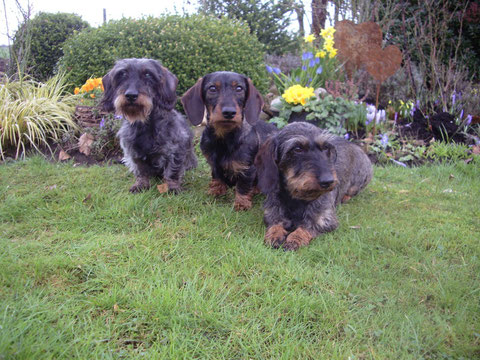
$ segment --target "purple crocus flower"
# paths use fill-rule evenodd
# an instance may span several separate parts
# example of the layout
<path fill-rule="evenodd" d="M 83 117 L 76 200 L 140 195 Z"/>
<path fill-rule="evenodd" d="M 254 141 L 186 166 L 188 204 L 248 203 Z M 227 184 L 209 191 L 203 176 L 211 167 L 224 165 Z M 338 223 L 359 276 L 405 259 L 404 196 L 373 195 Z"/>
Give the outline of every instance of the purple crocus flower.
<path fill-rule="evenodd" d="M 460 121 L 462 119 L 464 114 L 464 110 L 462 108 L 460 115 L 459 119 L 460 117 Z"/>
<path fill-rule="evenodd" d="M 349 135 L 347 132 L 344 136 L 345 139 L 348 140 L 350 136 Z"/>
<path fill-rule="evenodd" d="M 406 168 L 407 166 L 405 163 L 398 161 L 394 159 L 391 159 L 392 161 L 398 165 L 402 166 Z"/>
<path fill-rule="evenodd" d="M 296 77 L 295 80 L 297 82 L 301 81 L 300 80 L 300 77 Z"/>
<path fill-rule="evenodd" d="M 311 59 L 309 63 L 309 67 L 314 67 L 315 65 L 315 60 L 313 59 Z"/>
<path fill-rule="evenodd" d="M 321 74 L 323 70 L 322 66 L 319 66 L 316 71 L 316 74 Z"/>
<path fill-rule="evenodd" d="M 472 119 L 472 115 L 470 114 L 469 114 L 466 119 L 466 124 L 468 127 L 471 123 Z"/>
<path fill-rule="evenodd" d="M 281 73 L 281 69 L 277 68 L 274 67 L 273 70 L 274 73 L 278 75 L 279 74 Z"/>
<path fill-rule="evenodd" d="M 454 93 L 453 91 L 452 98 L 452 105 L 455 105 L 456 95 L 455 91 Z"/>
<path fill-rule="evenodd" d="M 394 118 L 394 122 L 397 123 L 398 117 L 398 112 L 395 112 Z"/>
<path fill-rule="evenodd" d="M 389 139 L 387 134 L 386 133 L 381 136 L 381 141 L 380 139 L 381 144 L 385 149 L 388 144 Z"/>
<path fill-rule="evenodd" d="M 273 68 L 270 66 L 266 65 L 266 69 L 268 73 L 272 73 L 273 72 Z"/>
<path fill-rule="evenodd" d="M 306 71 L 307 69 L 307 68 L 304 64 L 302 67 L 302 71 Z"/>
<path fill-rule="evenodd" d="M 106 119 L 102 118 L 99 124 L 99 127 L 102 128 L 105 126 L 105 120 Z"/>

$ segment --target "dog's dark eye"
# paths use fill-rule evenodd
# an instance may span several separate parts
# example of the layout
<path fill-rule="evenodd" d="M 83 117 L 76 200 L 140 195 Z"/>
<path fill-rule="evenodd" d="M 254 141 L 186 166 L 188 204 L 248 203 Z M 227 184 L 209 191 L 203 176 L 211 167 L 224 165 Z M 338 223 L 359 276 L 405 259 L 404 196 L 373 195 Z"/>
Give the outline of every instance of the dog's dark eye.
<path fill-rule="evenodd" d="M 144 77 L 147 79 L 152 79 L 153 77 L 153 75 L 151 73 L 147 72 L 144 74 Z"/>
<path fill-rule="evenodd" d="M 293 148 L 293 152 L 297 153 L 301 153 L 304 152 L 304 148 L 300 146 L 297 146 Z"/>
<path fill-rule="evenodd" d="M 217 92 L 217 90 L 216 86 L 213 85 L 209 87 L 208 90 L 208 91 L 213 93 Z"/>
<path fill-rule="evenodd" d="M 242 86 L 238 86 L 235 88 L 236 92 L 240 92 L 243 91 L 243 87 Z"/>

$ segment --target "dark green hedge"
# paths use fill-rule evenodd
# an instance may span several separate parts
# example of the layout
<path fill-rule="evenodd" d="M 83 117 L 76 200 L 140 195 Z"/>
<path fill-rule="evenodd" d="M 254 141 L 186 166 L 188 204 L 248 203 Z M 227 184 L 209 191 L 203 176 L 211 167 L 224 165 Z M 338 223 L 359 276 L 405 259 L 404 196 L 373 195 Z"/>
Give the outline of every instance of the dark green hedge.
<path fill-rule="evenodd" d="M 25 31 L 25 27 L 28 26 L 28 38 L 30 41 L 30 53 L 27 63 L 27 68 L 30 74 L 36 79 L 44 82 L 54 74 L 55 66 L 63 54 L 62 46 L 65 41 L 76 32 L 88 27 L 88 23 L 82 20 L 80 16 L 74 14 L 64 13 L 43 13 L 41 12 L 27 23 L 22 25 L 16 33 L 13 43 L 14 50 L 22 45 L 18 42 L 26 41 Z M 22 44 L 24 49 L 29 45 Z"/>
<path fill-rule="evenodd" d="M 75 86 L 81 86 L 89 77 L 101 77 L 112 67 L 116 60 L 131 57 L 157 59 L 179 78 L 178 94 L 182 94 L 202 76 L 210 72 L 222 70 L 239 72 L 249 76 L 260 91 L 266 91 L 268 86 L 268 77 L 263 63 L 264 47 L 250 32 L 248 27 L 236 21 L 198 15 L 184 17 L 176 15 L 170 15 L 159 18 L 148 17 L 140 20 L 126 19 L 110 22 L 96 29 L 88 29 L 69 39 L 64 45 L 64 56 L 61 60 L 60 67 L 69 72 L 69 81 Z"/>

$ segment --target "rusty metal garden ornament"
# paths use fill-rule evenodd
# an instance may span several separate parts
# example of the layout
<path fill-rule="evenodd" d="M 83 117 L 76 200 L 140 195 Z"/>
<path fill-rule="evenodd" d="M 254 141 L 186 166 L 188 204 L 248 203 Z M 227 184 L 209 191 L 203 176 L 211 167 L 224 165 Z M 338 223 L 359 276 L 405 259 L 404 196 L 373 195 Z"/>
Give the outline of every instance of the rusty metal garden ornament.
<path fill-rule="evenodd" d="M 399 48 L 393 45 L 389 45 L 384 49 L 382 49 L 382 32 L 380 26 L 373 22 L 365 22 L 358 25 L 348 20 L 344 20 L 337 23 L 334 38 L 339 58 L 344 64 L 347 75 L 351 80 L 356 70 L 363 66 L 366 70 L 377 82 L 377 89 L 376 108 L 378 108 L 378 102 L 380 87 L 381 83 L 394 74 L 400 68 L 402 60 L 402 54 Z M 375 122 L 373 130 L 375 136 Z"/>

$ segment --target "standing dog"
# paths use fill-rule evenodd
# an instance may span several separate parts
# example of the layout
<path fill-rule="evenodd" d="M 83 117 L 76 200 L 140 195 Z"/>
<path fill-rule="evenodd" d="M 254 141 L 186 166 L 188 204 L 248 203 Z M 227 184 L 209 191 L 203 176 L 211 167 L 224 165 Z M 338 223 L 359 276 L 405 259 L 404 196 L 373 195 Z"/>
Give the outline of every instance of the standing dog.
<path fill-rule="evenodd" d="M 184 171 L 196 167 L 197 162 L 193 149 L 193 135 L 185 118 L 173 109 L 177 100 L 176 94 L 177 78 L 157 61 L 150 59 L 132 59 L 119 60 L 112 69 L 103 77 L 104 95 L 102 99 L 103 108 L 107 111 L 114 111 L 118 115 L 123 117 L 123 123 L 117 135 L 124 154 L 124 162 L 137 178 L 129 192 L 135 193 L 150 187 L 149 178 L 153 176 L 165 179 L 169 191 L 176 192 L 180 190 Z"/>
<path fill-rule="evenodd" d="M 215 72 L 205 76 L 185 93 L 181 100 L 187 115 L 193 125 L 201 124 L 206 108 L 207 124 L 201 139 L 200 147 L 211 168 L 212 178 L 209 187 L 209 194 L 216 196 L 224 195 L 229 187 L 235 186 L 235 210 L 248 210 L 252 205 L 252 199 L 256 183 L 256 170 L 253 162 L 260 146 L 266 139 L 269 134 L 277 130 L 275 126 L 258 120 L 263 104 L 263 99 L 248 77 L 232 72 Z"/>
<path fill-rule="evenodd" d="M 372 179 L 372 164 L 361 148 L 341 138 L 332 135 L 309 123 L 299 122 L 290 124 L 285 127 L 262 146 L 255 160 L 258 176 L 258 186 L 267 196 L 264 205 L 264 220 L 267 227 L 264 244 L 277 248 L 282 246 L 286 250 L 295 250 L 302 246 L 308 245 L 312 239 L 322 233 L 332 231 L 338 227 L 336 208 L 339 203 L 347 201 L 365 187 Z"/>

